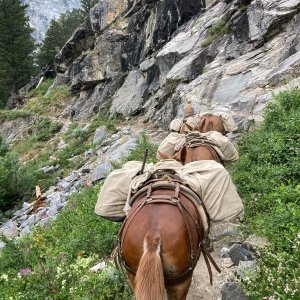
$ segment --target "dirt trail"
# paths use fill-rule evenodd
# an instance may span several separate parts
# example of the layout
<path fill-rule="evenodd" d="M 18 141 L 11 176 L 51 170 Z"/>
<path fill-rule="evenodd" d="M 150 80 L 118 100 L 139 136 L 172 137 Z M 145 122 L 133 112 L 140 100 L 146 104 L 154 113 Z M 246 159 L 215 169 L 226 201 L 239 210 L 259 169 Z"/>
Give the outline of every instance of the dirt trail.
<path fill-rule="evenodd" d="M 221 285 L 220 280 L 223 275 L 221 275 L 215 270 L 212 265 L 213 279 L 213 286 L 210 285 L 208 272 L 207 267 L 203 258 L 203 256 L 201 256 L 195 269 L 193 274 L 193 278 L 191 287 L 188 294 L 187 300 L 201 300 L 199 299 L 208 300 L 216 300 L 221 299 Z M 220 257 L 213 251 L 211 254 L 214 260 L 215 260 L 219 267 L 221 267 Z"/>

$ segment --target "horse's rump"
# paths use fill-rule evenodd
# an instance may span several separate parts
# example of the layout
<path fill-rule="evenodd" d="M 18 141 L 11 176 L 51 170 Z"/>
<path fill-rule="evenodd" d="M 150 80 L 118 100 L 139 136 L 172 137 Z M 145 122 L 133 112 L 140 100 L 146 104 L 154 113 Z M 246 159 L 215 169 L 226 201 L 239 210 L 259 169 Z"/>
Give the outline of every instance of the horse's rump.
<path fill-rule="evenodd" d="M 210 139 L 206 136 L 204 136 L 196 132 L 189 132 L 185 137 L 185 143 L 181 145 L 181 146 L 175 153 L 173 158 L 185 164 L 193 161 L 206 160 L 214 160 L 218 162 L 218 163 L 222 163 L 222 159 L 220 153 L 215 149 L 218 149 L 216 142 L 212 139 Z"/>
<path fill-rule="evenodd" d="M 197 125 L 196 129 L 200 130 L 199 131 L 199 132 L 204 133 L 211 131 L 217 131 L 223 134 L 223 135 L 226 134 L 226 131 L 223 124 L 222 118 L 223 117 L 210 114 L 206 114 L 201 117 L 199 122 Z"/>
<path fill-rule="evenodd" d="M 204 229 L 195 206 L 185 195 L 179 193 L 180 204 L 181 209 L 175 204 L 167 203 L 167 201 L 149 203 L 139 208 L 148 196 L 143 196 L 134 203 L 131 209 L 132 213 L 128 218 L 120 237 L 121 241 L 122 253 L 126 268 L 130 272 L 134 274 L 137 270 L 144 250 L 145 237 L 151 235 L 159 235 L 161 240 L 161 256 L 163 264 L 163 270 L 165 279 L 174 280 L 179 280 L 186 275 L 190 275 L 194 268 L 200 254 L 199 244 L 205 237 Z M 156 199 L 164 195 L 170 197 L 174 196 L 174 190 L 168 189 L 159 189 L 152 192 L 151 196 Z"/>
<path fill-rule="evenodd" d="M 183 124 L 180 126 L 179 133 L 183 134 L 189 132 L 197 131 L 198 132 L 205 133 L 211 131 L 217 131 L 224 135 L 227 133 L 223 123 L 222 115 L 206 114 L 201 116 L 197 115 L 191 116 L 183 121 Z"/>

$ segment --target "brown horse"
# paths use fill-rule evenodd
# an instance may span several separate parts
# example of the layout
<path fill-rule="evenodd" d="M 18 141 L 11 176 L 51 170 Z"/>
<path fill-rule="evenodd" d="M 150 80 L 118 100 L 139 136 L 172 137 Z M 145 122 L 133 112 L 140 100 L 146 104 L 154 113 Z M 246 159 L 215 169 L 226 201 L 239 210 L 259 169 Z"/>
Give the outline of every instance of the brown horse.
<path fill-rule="evenodd" d="M 201 116 L 199 123 L 197 124 L 197 128 L 199 131 L 199 132 L 203 133 L 211 131 L 217 131 L 223 134 L 224 135 L 227 133 L 225 129 L 223 123 L 222 118 L 223 117 L 214 115 L 208 114 Z"/>
<path fill-rule="evenodd" d="M 223 123 L 222 118 L 223 117 L 210 114 L 206 114 L 201 117 L 199 121 L 196 125 L 194 129 L 186 123 L 184 123 L 180 129 L 179 133 L 184 133 L 187 131 L 195 131 L 199 132 L 204 133 L 211 131 L 217 131 L 223 134 L 224 135 L 227 133 L 225 129 Z"/>
<path fill-rule="evenodd" d="M 126 268 L 130 284 L 137 300 L 165 300 L 165 290 L 169 300 L 185 300 L 193 277 L 192 274 L 202 250 L 211 277 L 211 271 L 208 259 L 215 265 L 205 247 L 206 234 L 204 228 L 203 222 L 194 203 L 190 199 L 200 199 L 189 189 L 177 182 L 160 181 L 147 185 L 135 195 L 130 213 L 124 223 L 119 234 L 119 259 Z"/>
<path fill-rule="evenodd" d="M 118 237 L 118 260 L 126 269 L 130 284 L 137 300 L 163 300 L 165 296 L 165 290 L 169 300 L 185 300 L 191 284 L 193 271 L 202 251 L 207 266 L 212 284 L 212 275 L 209 260 L 220 273 L 220 271 L 206 249 L 205 243 L 207 236 L 204 224 L 207 220 L 205 213 L 201 217 L 193 199 L 198 203 L 202 201 L 192 191 L 175 180 L 176 185 L 171 177 L 167 176 L 168 180 L 150 183 L 136 194 L 132 200 L 132 207 L 128 216 L 124 222 Z M 191 161 L 207 159 L 220 160 L 211 145 L 203 146 L 203 140 L 201 146 L 183 147 L 178 155 L 177 159 L 183 163 L 187 163 Z M 204 119 L 200 125 L 203 130 L 209 129 L 211 125 L 211 119 Z"/>
<path fill-rule="evenodd" d="M 191 162 L 195 161 L 204 160 L 214 160 L 222 164 L 222 160 L 216 149 L 217 148 L 215 144 L 204 136 L 202 136 L 195 132 L 192 132 L 185 135 L 186 142 L 180 150 L 176 152 L 173 158 L 179 161 L 184 165 Z"/>

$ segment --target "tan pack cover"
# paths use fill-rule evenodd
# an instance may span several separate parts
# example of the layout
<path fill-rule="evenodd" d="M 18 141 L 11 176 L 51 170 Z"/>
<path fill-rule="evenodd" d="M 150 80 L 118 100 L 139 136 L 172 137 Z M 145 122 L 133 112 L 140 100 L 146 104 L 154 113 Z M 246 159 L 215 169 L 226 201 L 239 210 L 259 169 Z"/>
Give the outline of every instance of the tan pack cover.
<path fill-rule="evenodd" d="M 127 215 L 124 211 L 130 210 L 129 201 L 130 195 L 135 193 L 149 177 L 158 170 L 173 169 L 182 178 L 183 182 L 189 186 L 203 201 L 211 220 L 214 221 L 220 221 L 243 216 L 243 204 L 227 171 L 222 165 L 214 161 L 202 161 L 192 162 L 184 166 L 180 163 L 174 160 L 164 160 L 155 165 L 151 164 L 146 165 L 144 174 L 136 176 L 142 167 L 142 162 L 136 161 L 132 161 L 125 164 L 122 169 L 115 170 L 109 174 L 101 190 L 95 209 L 96 214 L 105 217 L 123 217 Z M 200 204 L 197 209 L 203 216 L 203 209 Z"/>
<path fill-rule="evenodd" d="M 172 120 L 169 127 L 171 131 L 175 132 L 179 132 L 180 129 L 183 123 L 183 119 L 181 118 L 177 118 L 173 120 Z"/>
<path fill-rule="evenodd" d="M 212 221 L 220 221 L 232 219 L 238 217 L 242 219 L 244 211 L 243 202 L 239 196 L 228 172 L 222 165 L 212 160 L 200 161 L 192 162 L 183 166 L 180 162 L 173 160 L 163 160 L 153 166 L 147 167 L 147 171 L 143 174 L 136 177 L 132 180 L 130 192 L 133 194 L 138 191 L 151 175 L 158 170 L 166 170 L 170 169 L 176 171 L 186 185 L 188 185 L 203 201 L 208 214 Z M 127 213 L 130 209 L 129 201 L 131 197 L 128 197 L 125 209 Z M 198 204 L 198 209 L 201 216 L 203 213 L 203 208 Z"/>
<path fill-rule="evenodd" d="M 95 214 L 105 217 L 122 217 L 127 216 L 123 210 L 126 202 L 130 187 L 131 180 L 134 178 L 141 169 L 143 163 L 139 161 L 129 161 L 120 169 L 115 170 L 110 173 L 106 179 L 101 189 L 95 209 Z"/>
<path fill-rule="evenodd" d="M 178 142 L 178 140 L 181 140 L 184 136 L 184 134 L 182 134 L 175 132 L 171 132 L 161 143 L 158 148 L 156 157 L 157 157 L 158 160 L 166 159 L 166 157 L 173 157 L 173 156 L 175 152 L 175 147 Z"/>
<path fill-rule="evenodd" d="M 203 201 L 211 220 L 214 221 L 223 221 L 238 217 L 242 219 L 244 210 L 243 202 L 239 196 L 228 172 L 223 166 L 215 161 L 209 160 L 205 161 L 200 161 L 192 162 L 183 166 L 181 174 L 180 174 L 185 183 L 188 184 L 193 191 L 198 194 Z"/>
<path fill-rule="evenodd" d="M 229 162 L 233 162 L 239 159 L 238 153 L 235 147 L 231 142 L 228 137 L 224 136 L 220 133 L 216 131 L 212 131 L 205 133 L 199 133 L 200 136 L 206 137 L 216 144 L 215 150 L 216 150 L 223 161 Z M 166 137 L 158 147 L 157 156 L 158 159 L 164 159 L 167 157 L 173 157 L 176 151 L 180 149 L 184 145 L 185 141 L 185 134 L 181 134 L 173 132 Z"/>

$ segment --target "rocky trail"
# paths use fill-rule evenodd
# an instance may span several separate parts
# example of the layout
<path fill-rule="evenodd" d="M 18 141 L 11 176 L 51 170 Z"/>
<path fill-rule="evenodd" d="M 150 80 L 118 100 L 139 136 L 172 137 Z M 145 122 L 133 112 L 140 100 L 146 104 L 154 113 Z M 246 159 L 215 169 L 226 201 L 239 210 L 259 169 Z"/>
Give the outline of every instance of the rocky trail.
<path fill-rule="evenodd" d="M 203 1 L 186 0 L 154 1 L 103 0 L 97 3 L 83 23 L 54 58 L 53 67 L 57 73 L 52 89 L 67 84 L 72 94 L 63 106 L 62 117 L 49 116 L 52 122 L 62 123 L 62 130 L 51 141 L 61 149 L 67 145 L 62 136 L 68 131 L 73 121 L 88 127 L 103 109 L 111 117 L 120 115 L 126 120 L 133 118 L 132 122 L 119 125 L 115 134 L 102 127 L 97 128 L 92 140 L 92 147 L 80 155 L 69 158 L 82 160 L 82 167 L 57 180 L 55 184 L 42 194 L 39 204 L 24 203 L 22 208 L 14 213 L 14 217 L 0 227 L 0 232 L 9 238 L 16 238 L 29 234 L 36 225 L 54 221 L 59 213 L 66 206 L 71 195 L 77 192 L 84 186 L 90 186 L 104 179 L 114 164 L 136 147 L 138 137 L 143 130 L 154 143 L 159 143 L 167 132 L 163 131 L 173 118 L 182 116 L 187 99 L 197 112 L 211 111 L 231 114 L 241 130 L 249 128 L 252 123 L 259 124 L 263 119 L 265 108 L 274 95 L 300 86 L 300 0 L 213 0 Z M 228 300 L 247 299 L 236 283 L 236 274 L 242 278 L 254 269 L 255 261 L 255 252 L 267 242 L 255 236 L 246 236 L 241 230 L 240 224 L 232 223 L 212 224 L 211 237 L 214 251 L 212 255 L 222 270 L 221 275 L 214 271 L 214 285 L 210 286 L 206 265 L 201 258 L 195 270 L 192 286 L 187 299 Z M 28 138 L 27 128 L 33 127 L 40 116 L 32 115 L 3 122 L 0 128 L 0 135 L 7 144 Z M 39 171 L 47 174 L 60 167 L 55 164 L 55 157 Z M 24 95 L 38 83 L 43 74 L 40 74 L 21 91 Z M 152 129 L 147 124 L 163 129 Z M 75 111 L 73 120 L 68 118 Z M 0 241 L 0 249 L 6 246 Z"/>
<path fill-rule="evenodd" d="M 90 186 L 99 181 L 104 179 L 112 168 L 112 164 L 128 154 L 130 150 L 135 148 L 137 137 L 143 132 L 155 143 L 159 143 L 163 138 L 166 133 L 161 130 L 147 128 L 147 124 L 138 119 L 133 125 L 119 126 L 117 133 L 111 134 L 103 127 L 99 127 L 96 131 L 93 138 L 93 143 L 97 145 L 98 141 L 103 141 L 98 146 L 85 152 L 82 157 L 85 161 L 84 165 L 80 169 L 75 170 L 66 177 L 57 180 L 56 185 L 51 187 L 43 193 L 39 201 L 31 203 L 24 203 L 22 208 L 14 213 L 14 217 L 3 225 L 0 229 L 0 232 L 8 238 L 14 238 L 21 237 L 31 232 L 35 226 L 46 224 L 55 220 L 60 211 L 67 205 L 69 197 L 74 193 L 78 192 L 83 186 Z M 236 272 L 243 274 L 246 269 L 253 268 L 254 260 L 255 243 L 248 242 L 239 229 L 239 224 L 231 223 L 222 223 L 212 224 L 210 236 L 214 250 L 211 254 L 222 271 L 220 275 L 213 268 L 213 286 L 210 287 L 208 271 L 202 255 L 194 272 L 193 280 L 188 299 L 193 300 L 204 299 L 208 300 L 227 299 L 247 299 L 235 282 L 235 276 Z M 60 133 L 65 132 L 71 124 L 71 120 L 65 120 Z M 43 173 L 51 172 L 54 168 L 55 162 L 43 168 Z M 52 121 L 62 121 L 62 119 L 57 118 L 53 118 Z M 4 243 L 0 243 L 0 247 L 5 247 Z"/>

